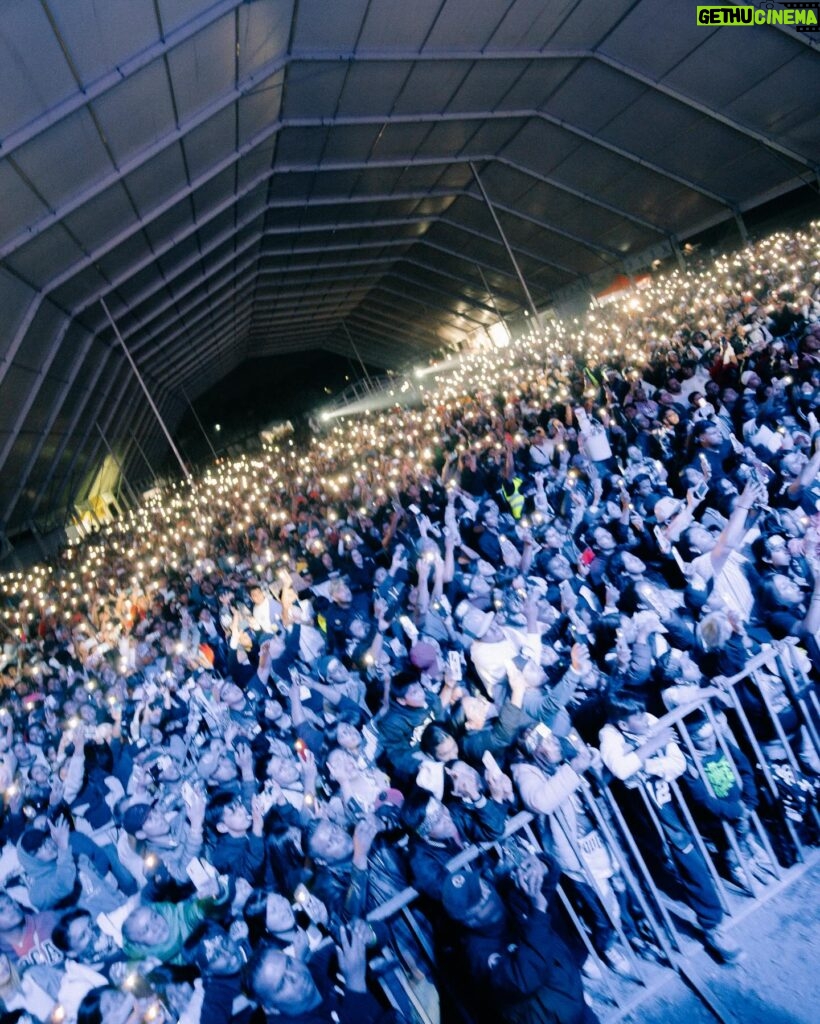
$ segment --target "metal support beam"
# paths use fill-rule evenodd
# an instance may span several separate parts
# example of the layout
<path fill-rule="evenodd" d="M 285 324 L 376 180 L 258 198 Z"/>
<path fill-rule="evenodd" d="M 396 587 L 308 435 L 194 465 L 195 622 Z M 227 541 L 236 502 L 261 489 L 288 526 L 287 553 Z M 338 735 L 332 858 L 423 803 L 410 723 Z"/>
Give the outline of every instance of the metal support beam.
<path fill-rule="evenodd" d="M 355 51 L 291 54 L 291 62 L 336 63 L 343 61 L 362 64 L 366 62 L 388 63 L 471 62 L 508 61 L 531 62 L 591 60 L 600 63 L 709 117 L 740 133 L 750 137 L 796 162 L 814 169 L 814 164 L 806 157 L 778 143 L 765 133 L 737 121 L 715 109 L 664 84 L 601 51 L 586 48 L 507 50 L 486 48 L 482 50 L 368 51 Z"/>
<path fill-rule="evenodd" d="M 128 78 L 181 45 L 185 42 L 240 6 L 246 0 L 220 0 L 175 29 L 162 35 L 161 39 L 120 63 L 113 69 L 82 88 L 21 128 L 5 137 L 0 144 L 0 157 L 6 157 L 56 123 L 95 101 Z"/>
<path fill-rule="evenodd" d="M 190 479 L 190 473 L 180 454 L 168 429 L 150 393 L 126 344 L 121 335 L 104 299 L 100 299 L 100 303 L 123 350 L 135 376 L 140 384 L 148 402 L 161 426 L 168 442 L 176 457 L 186 479 Z"/>
<path fill-rule="evenodd" d="M 122 463 L 111 447 L 98 421 L 95 421 L 95 427 L 107 451 L 119 469 L 120 475 L 125 484 L 134 505 L 136 506 L 139 502 L 137 495 L 125 474 Z"/>
<path fill-rule="evenodd" d="M 734 208 L 733 213 L 734 219 L 737 225 L 743 247 L 747 247 L 749 244 L 749 238 L 748 231 L 741 213 L 738 208 Z"/>
<path fill-rule="evenodd" d="M 367 381 L 370 387 L 373 388 L 373 382 L 365 364 L 354 341 L 345 321 L 341 320 L 341 326 L 360 365 Z"/>
<path fill-rule="evenodd" d="M 471 160 L 469 165 L 498 231 L 509 258 L 518 278 L 530 309 L 535 319 L 539 332 L 543 332 L 542 321 L 528 288 L 511 247 L 507 239 L 489 196 L 484 187 L 475 164 Z"/>
<path fill-rule="evenodd" d="M 214 460 L 218 459 L 217 453 L 206 430 L 199 417 L 192 402 L 184 388 L 180 387 L 180 390 L 187 404 L 190 409 L 196 423 L 205 438 L 206 442 L 212 453 Z"/>
<path fill-rule="evenodd" d="M 144 416 L 139 424 L 132 430 L 132 439 L 137 450 L 142 460 L 146 466 L 152 481 L 152 485 L 156 487 L 157 475 L 152 465 L 147 456 L 138 436 L 145 429 L 143 425 L 145 418 Z"/>
<path fill-rule="evenodd" d="M 674 235 L 670 235 L 670 245 L 674 254 L 679 270 L 684 274 L 686 270 L 686 263 L 680 245 L 678 238 Z"/>
<path fill-rule="evenodd" d="M 476 264 L 476 268 L 481 278 L 482 283 L 488 295 L 493 308 L 499 320 L 503 325 L 511 339 L 512 334 L 506 320 L 500 310 L 496 302 L 494 294 L 490 288 L 483 272 L 480 266 Z"/>

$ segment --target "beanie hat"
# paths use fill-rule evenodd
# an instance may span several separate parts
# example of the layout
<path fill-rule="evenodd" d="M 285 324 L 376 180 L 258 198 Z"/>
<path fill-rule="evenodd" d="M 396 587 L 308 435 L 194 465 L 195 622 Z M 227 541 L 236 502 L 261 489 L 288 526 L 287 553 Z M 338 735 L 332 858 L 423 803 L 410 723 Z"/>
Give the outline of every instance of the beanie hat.
<path fill-rule="evenodd" d="M 437 660 L 437 652 L 433 645 L 422 641 L 417 643 L 411 648 L 410 655 L 410 660 L 413 665 L 421 671 L 426 671 L 434 666 Z"/>

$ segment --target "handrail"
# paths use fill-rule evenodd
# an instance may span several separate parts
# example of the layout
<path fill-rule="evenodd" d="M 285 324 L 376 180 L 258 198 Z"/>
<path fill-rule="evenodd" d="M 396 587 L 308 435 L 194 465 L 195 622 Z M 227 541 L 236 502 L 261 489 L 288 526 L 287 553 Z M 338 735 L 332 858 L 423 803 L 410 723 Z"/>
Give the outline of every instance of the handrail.
<path fill-rule="evenodd" d="M 505 828 L 503 837 L 465 848 L 448 861 L 446 865 L 448 872 L 458 869 L 473 861 L 482 853 L 506 839 L 534 820 L 536 815 L 527 811 L 521 811 L 512 817 Z M 411 885 L 365 915 L 368 921 L 378 921 L 386 919 L 409 904 L 421 894 Z M 697 708 L 706 705 L 711 700 L 711 695 L 703 695 L 673 709 L 659 719 L 647 734 L 648 739 L 654 737 L 659 731 L 677 723 L 690 714 Z M 785 644 L 778 643 L 754 656 L 747 664 L 742 671 L 726 679 L 726 685 L 732 687 L 755 671 L 767 664 L 778 655 Z"/>

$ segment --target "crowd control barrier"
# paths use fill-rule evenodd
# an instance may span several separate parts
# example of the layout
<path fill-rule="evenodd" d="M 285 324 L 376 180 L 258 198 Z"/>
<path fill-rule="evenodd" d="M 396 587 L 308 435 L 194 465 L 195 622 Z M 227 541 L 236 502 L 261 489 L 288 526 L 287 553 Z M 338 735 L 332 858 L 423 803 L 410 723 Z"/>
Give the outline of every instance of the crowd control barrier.
<path fill-rule="evenodd" d="M 721 682 L 726 698 L 716 707 L 709 696 L 698 697 L 661 717 L 650 735 L 674 725 L 687 760 L 687 770 L 696 771 L 704 785 L 710 786 L 690 732 L 691 716 L 706 716 L 714 729 L 717 743 L 737 777 L 739 773 L 731 750 L 740 750 L 752 765 L 756 782 L 768 807 L 782 808 L 782 789 L 777 776 L 802 778 L 802 760 L 820 761 L 820 709 L 814 684 L 807 678 L 790 642 L 770 646 L 751 659 L 742 672 Z M 596 965 L 593 981 L 584 981 L 602 1021 L 619 1018 L 626 1004 L 635 1005 L 652 971 L 683 971 L 686 943 L 691 941 L 691 913 L 666 893 L 629 823 L 606 775 L 590 769 L 576 795 L 606 847 L 617 874 L 622 904 L 628 903 L 639 934 L 628 934 L 623 915 L 611 899 L 599 898 L 599 909 L 610 922 L 615 943 L 630 967 L 615 977 L 594 945 L 589 926 L 573 900 L 563 875 L 556 894 L 590 961 Z M 806 858 L 806 825 L 818 825 L 818 810 L 812 798 L 807 796 L 803 823 L 793 811 L 780 813 L 780 854 L 772 840 L 772 824 L 765 824 L 754 807 L 743 820 L 742 835 L 730 821 L 716 822 L 729 854 L 742 873 L 742 879 L 727 877 L 724 858 L 698 827 L 698 816 L 678 780 L 670 782 L 670 794 L 712 881 L 721 906 L 729 920 L 742 907 L 762 897 L 768 885 L 784 878 L 790 866 L 781 848 L 787 843 L 794 864 Z M 460 998 L 451 975 L 432 942 L 430 924 L 422 921 L 416 889 L 407 888 L 367 914 L 371 922 L 389 922 L 401 916 L 417 947 L 409 952 L 412 970 L 390 949 L 383 949 L 378 980 L 389 1000 L 415 1024 L 435 1024 L 460 1019 L 461 1024 L 480 1024 Z M 452 872 L 482 857 L 504 862 L 510 844 L 523 844 L 531 850 L 544 851 L 537 816 L 523 810 L 510 818 L 502 840 L 467 847 L 447 864 Z M 771 735 L 766 743 L 755 734 L 738 690 L 739 684 L 750 681 L 756 687 L 766 711 Z M 660 844 L 668 841 L 645 779 L 639 777 L 629 793 L 640 802 L 647 823 L 656 830 Z M 800 726 L 797 734 L 788 735 L 781 722 L 772 689 L 779 687 L 797 713 Z M 580 854 L 575 837 L 565 832 L 565 839 L 573 845 L 591 891 L 601 897 L 600 886 Z M 443 1018 L 431 984 L 417 984 L 421 974 L 433 982 L 447 1012 Z M 764 872 L 749 854 L 752 842 L 766 867 Z M 771 762 L 773 741 L 780 764 Z M 692 987 L 693 979 L 687 972 L 687 984 Z"/>

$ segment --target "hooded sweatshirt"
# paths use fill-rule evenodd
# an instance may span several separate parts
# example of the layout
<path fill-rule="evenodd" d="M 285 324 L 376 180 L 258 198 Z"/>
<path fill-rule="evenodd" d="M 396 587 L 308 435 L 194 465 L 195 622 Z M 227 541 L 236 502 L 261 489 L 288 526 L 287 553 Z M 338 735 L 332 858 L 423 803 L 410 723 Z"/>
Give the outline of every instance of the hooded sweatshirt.
<path fill-rule="evenodd" d="M 178 904 L 163 902 L 152 904 L 152 909 L 163 917 L 168 925 L 168 936 L 164 942 L 149 946 L 141 943 L 131 941 L 123 935 L 123 951 L 128 958 L 136 960 L 153 956 L 164 963 L 183 965 L 185 961 L 182 955 L 183 944 L 197 926 L 201 922 L 218 907 L 229 900 L 229 895 L 227 891 L 214 900 L 192 898 Z"/>
<path fill-rule="evenodd" d="M 59 850 L 55 861 L 42 862 L 33 855 L 26 852 L 18 841 L 17 852 L 20 864 L 26 873 L 30 900 L 33 907 L 37 910 L 46 910 L 54 907 L 73 892 L 77 878 L 76 866 L 70 849 Z"/>

